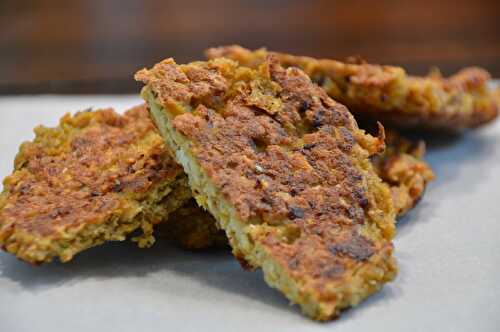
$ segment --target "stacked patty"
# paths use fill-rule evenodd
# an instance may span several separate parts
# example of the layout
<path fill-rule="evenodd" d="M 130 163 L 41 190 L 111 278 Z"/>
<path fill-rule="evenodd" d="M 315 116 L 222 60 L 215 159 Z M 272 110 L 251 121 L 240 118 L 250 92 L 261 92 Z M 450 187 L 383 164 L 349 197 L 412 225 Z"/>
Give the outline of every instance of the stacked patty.
<path fill-rule="evenodd" d="M 435 129 L 453 131 L 481 126 L 494 120 L 498 115 L 500 106 L 499 91 L 490 89 L 488 85 L 491 77 L 487 71 L 478 67 L 465 68 L 449 78 L 443 78 L 437 70 L 425 77 L 410 76 L 400 67 L 369 64 L 358 58 L 352 58 L 345 62 L 327 59 L 318 59 L 275 52 L 268 52 L 265 48 L 253 51 L 235 45 L 209 49 L 205 52 L 208 58 L 223 57 L 233 59 L 243 65 L 255 68 L 264 61 L 268 54 L 272 54 L 286 67 L 299 67 L 306 73 L 333 98 L 347 106 L 351 112 L 357 116 L 376 120 L 400 128 Z"/>

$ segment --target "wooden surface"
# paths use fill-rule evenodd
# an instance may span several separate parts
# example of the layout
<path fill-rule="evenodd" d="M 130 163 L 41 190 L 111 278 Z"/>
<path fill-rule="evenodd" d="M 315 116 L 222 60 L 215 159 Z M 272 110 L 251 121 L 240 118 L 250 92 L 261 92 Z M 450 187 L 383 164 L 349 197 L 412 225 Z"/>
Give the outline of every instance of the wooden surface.
<path fill-rule="evenodd" d="M 376 63 L 403 65 L 410 73 L 425 74 L 431 66 L 439 66 L 448 75 L 463 66 L 478 65 L 487 68 L 496 77 L 500 77 L 500 0 L 383 1 L 327 1 L 313 0 L 307 1 L 261 0 L 247 1 L 225 0 L 203 1 L 185 0 L 181 1 L 83 0 L 64 1 L 60 0 L 32 1 L 0 0 L 0 93 L 88 93 L 135 92 L 140 86 L 133 81 L 132 75 L 139 68 L 151 65 L 165 57 L 173 56 L 179 62 L 201 59 L 203 50 L 210 46 L 238 43 L 251 48 L 266 46 L 270 49 L 320 57 L 331 57 L 340 59 L 356 54 Z"/>

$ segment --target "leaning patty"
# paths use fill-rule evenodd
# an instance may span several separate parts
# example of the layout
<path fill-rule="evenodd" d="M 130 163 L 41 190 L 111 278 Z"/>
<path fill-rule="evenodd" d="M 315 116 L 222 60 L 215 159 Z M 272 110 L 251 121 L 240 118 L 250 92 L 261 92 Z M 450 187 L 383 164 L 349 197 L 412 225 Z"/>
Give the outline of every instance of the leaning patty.
<path fill-rule="evenodd" d="M 136 74 L 136 78 L 147 85 L 143 92 L 162 135 L 189 177 L 190 186 L 198 203 L 208 209 L 228 236 L 234 254 L 245 266 L 262 268 L 267 282 L 284 293 L 291 301 L 300 305 L 305 313 L 316 319 L 325 320 L 336 316 L 342 308 L 355 305 L 395 277 L 397 270 L 391 241 L 395 231 L 391 192 L 374 171 L 368 157 L 381 149 L 384 142 L 359 130 L 352 116 L 344 106 L 332 100 L 298 68 L 283 69 L 271 56 L 258 70 L 238 66 L 236 62 L 224 59 L 180 65 L 169 59 Z"/>
<path fill-rule="evenodd" d="M 385 150 L 370 157 L 371 162 L 376 173 L 390 188 L 392 195 L 394 207 L 398 218 L 403 216 L 414 207 L 424 195 L 428 183 L 434 179 L 434 173 L 429 165 L 424 161 L 425 145 L 423 141 L 411 141 L 393 130 L 388 130 L 385 136 Z M 218 229 L 212 216 L 197 206 L 195 200 L 190 200 L 186 204 L 169 215 L 168 221 L 161 224 L 159 228 L 161 235 L 184 248 L 192 250 L 216 247 L 226 247 L 228 242 L 224 232 Z"/>

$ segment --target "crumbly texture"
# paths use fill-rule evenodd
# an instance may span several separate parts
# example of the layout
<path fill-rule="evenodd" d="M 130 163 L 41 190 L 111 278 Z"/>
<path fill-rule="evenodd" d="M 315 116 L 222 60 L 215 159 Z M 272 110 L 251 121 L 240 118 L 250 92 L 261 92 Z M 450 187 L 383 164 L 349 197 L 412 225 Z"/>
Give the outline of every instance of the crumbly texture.
<path fill-rule="evenodd" d="M 225 58 L 179 66 L 171 59 L 164 60 L 149 70 L 144 69 L 135 74 L 136 79 L 146 84 L 143 93 L 162 135 L 189 177 L 190 186 L 196 200 L 214 216 L 220 228 L 225 230 L 234 254 L 246 268 L 261 268 L 268 284 L 284 293 L 291 302 L 299 304 L 304 312 L 314 319 L 327 320 L 337 316 L 341 309 L 355 305 L 393 279 L 397 272 L 391 241 L 395 232 L 395 213 L 390 189 L 376 174 L 369 160 L 369 156 L 383 150 L 383 139 L 370 136 L 361 131 L 347 108 L 331 99 L 298 68 L 283 69 L 274 57 L 269 57 L 256 71 Z"/>
<path fill-rule="evenodd" d="M 434 174 L 431 168 L 423 159 L 425 152 L 425 144 L 423 141 L 413 142 L 403 137 L 393 129 L 386 131 L 386 149 L 381 153 L 371 157 L 371 160 L 375 170 L 384 182 L 389 183 L 393 197 L 394 206 L 399 217 L 405 214 L 416 205 L 423 195 L 427 184 L 434 179 Z"/>
<path fill-rule="evenodd" d="M 421 140 L 414 142 L 402 136 L 394 130 L 389 130 L 385 132 L 386 149 L 382 152 L 369 157 L 375 171 L 383 181 L 389 185 L 392 193 L 394 207 L 398 217 L 402 217 L 416 205 L 422 197 L 429 182 L 434 179 L 434 174 L 429 164 L 424 161 L 425 149 L 425 143 Z M 195 250 L 215 247 L 224 248 L 229 244 L 223 231 L 218 229 L 212 216 L 198 207 L 195 200 L 190 200 L 187 204 L 169 215 L 168 222 L 161 223 L 159 227 L 161 236 L 166 238 L 186 249 Z"/>
<path fill-rule="evenodd" d="M 225 236 L 225 232 L 217 228 L 214 218 L 207 212 L 200 208 L 193 198 L 180 208 L 170 214 L 167 221 L 161 223 L 158 227 L 160 236 L 169 240 L 177 244 L 183 248 L 191 250 L 196 250 L 216 247 L 225 249 L 228 245 L 227 237 Z"/>
<path fill-rule="evenodd" d="M 168 214 L 186 202 L 191 196 L 182 168 L 169 156 L 162 139 L 150 118 L 146 106 L 140 106 L 120 115 L 110 109 L 82 112 L 72 116 L 68 114 L 61 119 L 58 127 L 53 128 L 39 127 L 35 129 L 35 140 L 22 144 L 16 158 L 14 172 L 3 181 L 4 189 L 0 197 L 0 247 L 27 262 L 36 263 L 48 262 L 57 257 L 64 262 L 71 260 L 74 255 L 83 250 L 109 241 L 124 240 L 127 235 L 138 229 L 142 229 L 143 235 L 135 239 L 141 247 L 153 244 L 153 226 L 166 218 Z"/>
<path fill-rule="evenodd" d="M 404 69 L 399 67 L 368 64 L 357 58 L 350 59 L 346 62 L 269 52 L 264 49 L 253 51 L 237 46 L 227 46 L 206 50 L 208 58 L 224 57 L 232 59 L 243 65 L 255 68 L 264 61 L 268 54 L 274 54 L 285 67 L 298 67 L 303 70 L 334 99 L 346 105 L 355 115 L 378 120 L 386 124 L 402 128 L 436 129 L 453 131 L 480 126 L 489 122 L 497 117 L 500 106 L 499 100 L 488 86 L 490 79 L 489 73 L 483 69 L 475 67 L 466 68 L 447 78 L 442 77 L 437 70 L 425 77 L 409 76 Z"/>

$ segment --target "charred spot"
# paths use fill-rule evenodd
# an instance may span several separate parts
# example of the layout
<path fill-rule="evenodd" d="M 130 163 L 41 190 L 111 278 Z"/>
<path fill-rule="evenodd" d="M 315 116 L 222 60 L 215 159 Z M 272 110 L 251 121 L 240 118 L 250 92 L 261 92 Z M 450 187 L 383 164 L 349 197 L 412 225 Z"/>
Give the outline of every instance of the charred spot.
<path fill-rule="evenodd" d="M 153 171 L 159 172 L 167 168 L 168 166 L 169 165 L 164 165 L 162 162 L 158 161 L 155 160 L 155 164 L 154 162 L 152 166 L 151 164 L 150 167 Z M 134 170 L 135 172 L 135 169 Z"/>
<path fill-rule="evenodd" d="M 363 209 L 368 207 L 369 203 L 369 201 L 367 197 L 366 196 L 364 189 L 360 187 L 356 187 L 353 191 L 353 195 L 355 199 Z"/>
<path fill-rule="evenodd" d="M 351 205 L 347 209 L 347 213 L 350 219 L 351 219 L 358 223 L 363 223 L 364 221 L 364 212 L 363 210 Z"/>
<path fill-rule="evenodd" d="M 234 161 L 230 161 L 227 163 L 227 167 L 231 169 L 236 169 L 238 165 L 238 163 Z"/>
<path fill-rule="evenodd" d="M 304 217 L 305 212 L 303 208 L 297 207 L 291 207 L 289 210 L 288 216 L 290 220 L 299 219 Z"/>
<path fill-rule="evenodd" d="M 288 263 L 288 267 L 293 270 L 297 269 L 300 263 L 300 260 L 296 257 L 294 257 L 290 259 Z"/>
<path fill-rule="evenodd" d="M 28 184 L 22 184 L 19 188 L 18 192 L 19 191 L 22 194 L 28 194 L 30 192 L 31 188 L 32 187 Z"/>
<path fill-rule="evenodd" d="M 256 152 L 258 152 L 257 146 L 254 140 L 253 139 L 249 139 L 249 143 L 251 148 Z"/>
<path fill-rule="evenodd" d="M 341 126 L 350 128 L 351 124 L 349 116 L 349 112 L 346 107 L 342 105 L 340 109 L 336 107 L 330 108 L 329 109 L 331 115 L 332 123 L 336 125 L 337 126 Z"/>
<path fill-rule="evenodd" d="M 129 165 L 127 168 L 127 173 L 133 173 L 135 172 L 134 165 Z"/>
<path fill-rule="evenodd" d="M 313 128 L 317 128 L 321 127 L 324 123 L 326 119 L 326 113 L 324 110 L 320 110 L 314 114 L 313 119 L 311 124 Z"/>
<path fill-rule="evenodd" d="M 59 170 L 58 168 L 54 167 L 48 167 L 46 170 L 46 171 L 49 176 L 53 176 L 58 175 L 60 171 Z"/>
<path fill-rule="evenodd" d="M 272 205 L 273 203 L 273 199 L 267 195 L 266 195 L 264 196 L 260 199 L 261 204 L 262 203 L 268 205 Z"/>
<path fill-rule="evenodd" d="M 256 189 L 260 189 L 263 188 L 262 181 L 258 178 L 257 177 L 254 188 Z"/>
<path fill-rule="evenodd" d="M 351 128 L 352 126 L 349 115 L 349 111 L 343 105 L 337 104 L 333 106 L 321 99 L 322 105 L 312 115 L 311 120 L 311 125 L 315 128 L 326 125 L 330 125 L 340 127 L 344 127 Z"/>
<path fill-rule="evenodd" d="M 255 178 L 255 174 L 257 170 L 256 169 L 246 168 L 243 170 L 243 174 L 245 178 L 249 179 L 253 179 Z"/>
<path fill-rule="evenodd" d="M 49 217 L 54 218 L 61 217 L 70 213 L 71 209 L 72 208 L 66 207 L 59 207 L 54 209 L 49 213 Z"/>
<path fill-rule="evenodd" d="M 367 208 L 369 204 L 369 201 L 367 197 L 363 194 L 363 195 L 359 201 L 360 206 L 363 208 Z"/>
<path fill-rule="evenodd" d="M 352 148 L 355 144 L 356 143 L 354 138 L 351 132 L 345 127 L 341 127 L 340 130 L 340 132 L 344 141 L 343 148 L 345 150 L 351 150 Z"/>
<path fill-rule="evenodd" d="M 92 191 L 90 194 L 91 197 L 97 197 L 102 195 L 102 193 L 98 191 Z"/>
<path fill-rule="evenodd" d="M 347 240 L 341 243 L 330 246 L 329 249 L 332 254 L 336 256 L 346 256 L 358 261 L 363 261 L 368 259 L 374 254 L 374 250 L 372 242 L 364 237 L 358 234 L 352 234 Z"/>
<path fill-rule="evenodd" d="M 380 98 L 380 101 L 385 103 L 386 102 L 387 102 L 389 98 L 388 97 L 386 94 L 381 94 L 379 98 Z"/>
<path fill-rule="evenodd" d="M 363 179 L 363 177 L 361 173 L 356 170 L 352 169 L 350 169 L 346 172 L 348 173 L 347 175 L 350 179 L 350 181 L 352 184 L 361 182 Z M 363 190 L 362 188 L 358 188 L 359 190 Z"/>
<path fill-rule="evenodd" d="M 250 140 L 249 138 L 250 144 L 250 145 L 255 152 L 258 153 L 265 152 L 267 148 L 268 144 L 265 139 L 259 138 L 251 138 Z"/>
<path fill-rule="evenodd" d="M 321 276 L 325 278 L 332 278 L 339 277 L 345 270 L 345 269 L 342 264 L 337 263 L 339 264 L 334 264 L 333 266 L 328 268 L 321 273 Z"/>
<path fill-rule="evenodd" d="M 318 145 L 318 143 L 307 143 L 309 144 L 305 144 L 303 147 L 303 149 L 308 150 L 312 149 Z"/>
<path fill-rule="evenodd" d="M 307 101 L 303 101 L 299 107 L 298 110 L 299 113 L 303 113 L 307 111 L 310 107 L 310 103 Z"/>
<path fill-rule="evenodd" d="M 72 148 L 76 150 L 78 150 L 86 147 L 92 143 L 91 141 L 85 138 L 81 137 L 76 137 L 71 143 Z"/>
<path fill-rule="evenodd" d="M 207 110 L 203 117 L 206 121 L 207 123 L 207 127 L 210 129 L 214 128 L 213 118 L 214 114 L 214 112 L 210 110 Z"/>
<path fill-rule="evenodd" d="M 269 112 L 264 108 L 260 107 L 257 105 L 252 105 L 248 107 L 253 111 L 253 113 L 257 116 L 269 116 Z"/>
<path fill-rule="evenodd" d="M 116 181 L 114 185 L 112 186 L 111 190 L 114 192 L 121 192 L 123 189 L 123 183 L 119 182 L 121 181 Z"/>
<path fill-rule="evenodd" d="M 310 207 L 310 208 L 314 210 L 315 209 L 316 209 L 317 204 L 315 204 L 317 203 L 311 200 L 310 201 L 309 199 L 308 204 Z"/>

